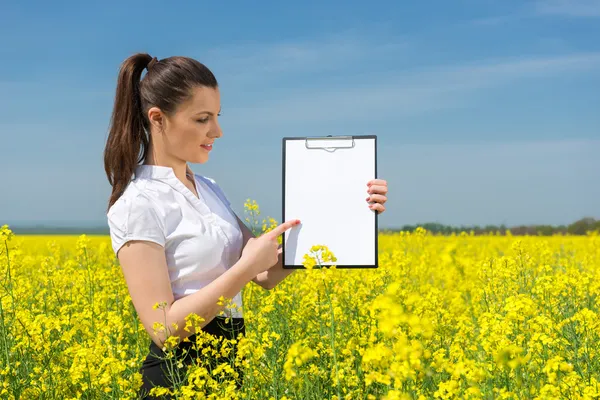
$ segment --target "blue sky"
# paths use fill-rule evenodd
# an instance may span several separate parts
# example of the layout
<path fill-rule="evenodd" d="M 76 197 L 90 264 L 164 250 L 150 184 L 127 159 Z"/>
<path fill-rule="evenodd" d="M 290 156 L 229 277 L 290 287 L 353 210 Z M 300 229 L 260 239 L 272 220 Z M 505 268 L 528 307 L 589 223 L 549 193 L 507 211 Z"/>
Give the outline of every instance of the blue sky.
<path fill-rule="evenodd" d="M 193 56 L 211 68 L 220 82 L 223 114 L 220 120 L 224 133 L 206 165 L 192 165 L 193 171 L 216 179 L 241 214 L 245 198 L 255 198 L 265 214 L 281 220 L 281 140 L 282 136 L 317 135 L 377 134 L 379 138 L 379 175 L 390 183 L 388 210 L 379 220 L 383 228 L 430 221 L 452 224 L 492 224 L 569 223 L 584 216 L 600 216 L 600 0 L 542 0 L 538 1 L 476 0 L 401 2 L 259 2 L 179 2 L 170 4 L 151 0 L 142 2 L 4 2 L 0 4 L 0 147 L 0 224 L 105 225 L 105 206 L 110 192 L 101 161 L 120 62 L 136 51 L 147 52 L 159 58 L 175 55 Z M 326 187 L 319 193 L 327 206 Z"/>

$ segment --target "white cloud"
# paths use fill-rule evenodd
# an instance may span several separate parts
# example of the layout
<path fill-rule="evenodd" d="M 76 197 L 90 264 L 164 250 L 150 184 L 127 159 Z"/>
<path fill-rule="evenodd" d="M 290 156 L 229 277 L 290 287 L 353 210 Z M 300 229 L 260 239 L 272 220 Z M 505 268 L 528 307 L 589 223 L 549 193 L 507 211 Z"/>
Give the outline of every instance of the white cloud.
<path fill-rule="evenodd" d="M 527 17 L 527 14 L 512 14 L 508 15 L 504 15 L 478 18 L 470 22 L 474 25 L 481 26 L 495 26 L 502 25 L 516 21 Z"/>
<path fill-rule="evenodd" d="M 298 73 L 319 73 L 335 71 L 339 69 L 350 70 L 353 63 L 362 63 L 366 60 L 373 59 L 383 60 L 398 57 L 399 53 L 409 48 L 410 42 L 405 39 L 399 39 L 390 35 L 376 34 L 372 32 L 368 34 L 360 34 L 353 32 L 343 32 L 330 36 L 293 41 L 282 41 L 269 43 L 244 42 L 237 45 L 224 48 L 211 49 L 204 53 L 200 59 L 205 61 L 210 68 L 216 71 L 218 76 L 226 76 L 227 81 L 234 79 L 250 82 L 254 80 L 271 79 L 278 74 L 288 75 Z"/>
<path fill-rule="evenodd" d="M 600 17 L 600 0 L 538 0 L 535 5 L 535 10 L 538 15 L 556 15 L 572 17 Z"/>
<path fill-rule="evenodd" d="M 347 86 L 342 88 L 336 86 L 295 90 L 286 97 L 254 104 L 243 104 L 237 109 L 228 108 L 228 119 L 245 124 L 260 124 L 263 128 L 269 126 L 314 123 L 320 123 L 332 121 L 364 119 L 366 115 L 375 115 L 379 118 L 390 116 L 414 115 L 434 110 L 460 106 L 479 90 L 497 87 L 524 80 L 548 78 L 566 73 L 570 74 L 597 70 L 600 65 L 600 53 L 576 53 L 567 55 L 543 57 L 539 56 L 486 61 L 477 63 L 437 66 L 416 70 L 391 72 L 386 76 L 380 75 L 368 84 Z"/>
<path fill-rule="evenodd" d="M 475 19 L 471 21 L 471 24 L 477 26 L 487 26 L 489 27 L 500 26 L 519 21 L 536 18 L 552 16 L 574 18 L 591 18 L 600 17 L 600 0 L 536 0 L 534 3 L 516 8 L 514 12 L 504 15 L 489 16 Z"/>

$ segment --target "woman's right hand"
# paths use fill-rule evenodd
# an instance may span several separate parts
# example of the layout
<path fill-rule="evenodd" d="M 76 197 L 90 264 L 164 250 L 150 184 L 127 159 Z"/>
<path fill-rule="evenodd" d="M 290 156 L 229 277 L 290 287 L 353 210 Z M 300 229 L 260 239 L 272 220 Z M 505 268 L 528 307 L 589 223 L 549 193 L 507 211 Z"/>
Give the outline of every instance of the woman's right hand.
<path fill-rule="evenodd" d="M 279 235 L 283 234 L 288 230 L 298 225 L 301 222 L 298 220 L 291 220 L 281 224 L 272 230 L 264 234 L 257 238 L 252 238 L 248 239 L 247 243 L 242 252 L 241 258 L 248 262 L 253 271 L 254 276 L 262 272 L 267 270 L 273 266 L 278 262 L 278 258 L 281 251 L 277 239 Z"/>

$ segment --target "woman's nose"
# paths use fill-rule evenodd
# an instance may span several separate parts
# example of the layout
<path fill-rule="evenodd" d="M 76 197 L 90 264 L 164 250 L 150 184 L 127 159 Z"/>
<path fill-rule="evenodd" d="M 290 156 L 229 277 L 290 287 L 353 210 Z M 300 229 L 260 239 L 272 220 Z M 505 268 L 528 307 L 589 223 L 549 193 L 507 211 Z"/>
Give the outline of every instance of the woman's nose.
<path fill-rule="evenodd" d="M 218 138 L 222 137 L 223 135 L 221 128 L 219 124 L 215 122 L 213 129 L 211 129 L 211 136 Z"/>

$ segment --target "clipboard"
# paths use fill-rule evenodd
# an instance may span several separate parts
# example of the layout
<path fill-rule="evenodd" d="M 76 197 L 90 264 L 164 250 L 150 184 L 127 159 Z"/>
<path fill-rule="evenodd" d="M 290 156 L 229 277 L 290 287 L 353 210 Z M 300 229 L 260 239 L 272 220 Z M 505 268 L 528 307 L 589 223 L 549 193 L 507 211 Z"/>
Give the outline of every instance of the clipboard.
<path fill-rule="evenodd" d="M 317 137 L 283 137 L 282 145 L 282 220 L 299 219 L 302 224 L 285 232 L 282 238 L 283 269 L 304 269 L 303 260 L 305 254 L 310 254 L 311 247 L 315 245 L 325 245 L 338 260 L 334 263 L 322 263 L 323 267 L 334 265 L 338 268 L 378 268 L 378 213 L 368 207 L 368 181 L 377 178 L 377 135 L 334 136 L 330 135 Z"/>

